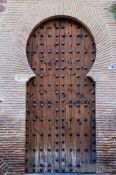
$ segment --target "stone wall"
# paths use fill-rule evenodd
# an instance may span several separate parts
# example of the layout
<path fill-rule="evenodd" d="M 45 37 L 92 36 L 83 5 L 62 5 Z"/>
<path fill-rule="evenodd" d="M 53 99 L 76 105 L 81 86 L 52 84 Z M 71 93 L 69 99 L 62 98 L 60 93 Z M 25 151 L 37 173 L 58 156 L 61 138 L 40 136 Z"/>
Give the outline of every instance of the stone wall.
<path fill-rule="evenodd" d="M 4 161 L 6 165 L 6 171 L 19 175 L 24 174 L 25 168 L 25 129 L 26 121 L 25 123 L 26 115 L 25 113 L 26 109 L 26 81 L 34 75 L 28 64 L 26 56 L 26 43 L 30 33 L 37 24 L 49 16 L 62 15 L 71 16 L 79 20 L 87 26 L 91 32 L 96 42 L 97 50 L 96 61 L 92 69 L 89 74 L 96 82 L 96 119 L 97 129 L 96 127 L 97 135 L 97 161 L 98 166 L 97 171 L 98 174 L 110 174 L 111 172 L 116 174 L 116 89 L 116 70 L 110 71 L 108 67 L 110 63 L 116 65 L 116 23 L 110 10 L 113 0 L 67 0 L 4 0 L 0 0 L 0 159 Z M 0 172 L 4 172 L 3 166 L 0 166 Z"/>

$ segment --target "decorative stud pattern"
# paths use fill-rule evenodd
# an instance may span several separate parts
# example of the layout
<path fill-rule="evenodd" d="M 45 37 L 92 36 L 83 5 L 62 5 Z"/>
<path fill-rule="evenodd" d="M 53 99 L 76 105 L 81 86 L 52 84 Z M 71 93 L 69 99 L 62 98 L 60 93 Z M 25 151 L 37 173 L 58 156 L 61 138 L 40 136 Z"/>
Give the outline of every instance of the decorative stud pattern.
<path fill-rule="evenodd" d="M 27 83 L 27 129 L 26 127 L 27 137 L 26 146 L 28 150 L 27 157 L 30 161 L 26 161 L 26 166 L 27 172 L 66 172 L 64 171 L 75 172 L 75 164 L 80 168 L 80 164 L 90 164 L 95 163 L 96 154 L 95 149 L 95 120 L 91 120 L 92 114 L 95 119 L 95 86 L 91 79 L 86 78 L 86 76 L 93 64 L 92 60 L 95 56 L 95 45 L 91 44 L 93 40 L 87 29 L 80 24 L 80 28 L 78 28 L 78 23 L 67 19 L 62 18 L 48 21 L 39 26 L 34 32 L 33 37 L 33 47 L 31 44 L 32 35 L 29 39 L 27 47 L 27 52 L 29 56 L 29 63 L 35 73 L 36 76 Z M 35 52 L 31 56 L 31 48 Z M 38 162 L 36 158 L 36 152 L 38 152 Z M 30 150 L 34 150 L 32 154 L 29 154 Z M 40 43 L 38 48 L 36 43 Z M 82 153 L 84 158 L 80 158 Z M 86 143 L 87 147 L 83 147 Z M 74 157 L 75 163 L 73 160 Z"/>

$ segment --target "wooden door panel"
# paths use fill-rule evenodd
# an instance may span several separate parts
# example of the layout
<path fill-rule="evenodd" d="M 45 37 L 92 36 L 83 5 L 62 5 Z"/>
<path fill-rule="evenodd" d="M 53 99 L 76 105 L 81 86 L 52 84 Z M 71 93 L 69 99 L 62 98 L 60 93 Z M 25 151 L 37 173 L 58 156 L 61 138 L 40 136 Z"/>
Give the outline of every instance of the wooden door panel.
<path fill-rule="evenodd" d="M 27 123 L 26 132 L 27 136 L 26 143 L 26 172 L 76 172 L 82 170 L 84 165 L 94 164 L 96 155 L 95 150 L 95 86 L 94 82 L 86 77 L 93 64 L 95 57 L 95 45 L 93 39 L 87 30 L 80 24 L 72 20 L 62 18 L 46 21 L 34 30 L 30 37 L 27 46 L 27 55 L 30 66 L 35 73 L 35 77 L 30 80 L 27 84 Z"/>

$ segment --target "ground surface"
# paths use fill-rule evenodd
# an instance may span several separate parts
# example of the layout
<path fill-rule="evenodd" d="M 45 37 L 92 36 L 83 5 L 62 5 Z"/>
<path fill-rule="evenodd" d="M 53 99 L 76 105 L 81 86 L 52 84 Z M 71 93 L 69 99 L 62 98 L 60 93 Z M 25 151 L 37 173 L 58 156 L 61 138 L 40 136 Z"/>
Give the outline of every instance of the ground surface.
<path fill-rule="evenodd" d="M 41 173 L 43 174 L 37 173 L 31 173 L 27 174 L 24 175 L 94 175 L 96 174 L 89 174 L 75 173 Z"/>

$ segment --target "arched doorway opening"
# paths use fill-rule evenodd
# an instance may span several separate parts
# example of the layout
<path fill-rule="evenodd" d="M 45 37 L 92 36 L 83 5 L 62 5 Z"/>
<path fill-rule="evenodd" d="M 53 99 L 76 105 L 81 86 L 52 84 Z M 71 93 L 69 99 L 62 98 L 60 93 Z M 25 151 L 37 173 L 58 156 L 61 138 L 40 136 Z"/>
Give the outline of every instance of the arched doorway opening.
<path fill-rule="evenodd" d="M 87 74 L 90 70 L 95 60 L 95 56 L 96 52 L 94 40 L 88 30 L 81 24 L 71 19 L 63 18 L 56 18 L 44 22 L 37 27 L 32 33 L 29 38 L 27 46 L 27 57 L 30 65 L 35 74 L 35 77 L 29 80 L 27 84 L 27 115 L 26 136 L 26 172 L 31 173 L 38 172 L 36 173 L 47 172 L 71 172 L 90 171 L 95 168 L 96 158 L 96 145 L 95 108 L 95 83 L 89 78 L 87 78 Z"/>

